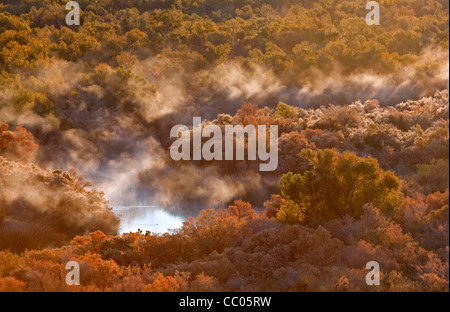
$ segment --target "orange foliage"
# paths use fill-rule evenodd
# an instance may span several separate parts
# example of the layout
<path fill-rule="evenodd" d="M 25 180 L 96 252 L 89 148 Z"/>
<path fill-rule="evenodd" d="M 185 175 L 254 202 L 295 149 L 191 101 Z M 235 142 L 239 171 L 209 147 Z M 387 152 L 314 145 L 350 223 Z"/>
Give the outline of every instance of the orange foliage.
<path fill-rule="evenodd" d="M 359 221 L 349 216 L 342 219 L 336 219 L 316 228 L 297 225 L 283 225 L 256 212 L 248 203 L 238 201 L 226 209 L 212 209 L 203 211 L 197 218 L 191 218 L 177 231 L 165 235 L 132 233 L 115 236 L 107 236 L 98 231 L 90 235 L 75 238 L 69 247 L 25 252 L 19 256 L 8 252 L 0 253 L 0 289 L 7 291 L 190 291 L 392 291 L 398 290 L 421 291 L 448 291 L 448 246 L 434 249 L 425 246 L 405 229 L 401 218 L 397 221 L 381 215 L 377 208 L 368 206 Z M 63 264 L 70 259 L 81 263 L 81 286 L 68 287 L 63 280 L 66 272 Z M 365 285 L 365 264 L 374 259 L 380 263 L 382 270 L 382 285 L 374 287 Z M 428 225 L 448 236 L 448 220 L 442 220 L 445 229 L 434 223 Z"/>
<path fill-rule="evenodd" d="M 34 143 L 34 138 L 32 134 L 25 129 L 19 126 L 16 127 L 15 131 L 8 131 L 9 125 L 0 122 L 0 156 L 3 156 L 10 160 L 28 162 L 34 157 L 34 153 L 38 148 L 37 144 Z"/>

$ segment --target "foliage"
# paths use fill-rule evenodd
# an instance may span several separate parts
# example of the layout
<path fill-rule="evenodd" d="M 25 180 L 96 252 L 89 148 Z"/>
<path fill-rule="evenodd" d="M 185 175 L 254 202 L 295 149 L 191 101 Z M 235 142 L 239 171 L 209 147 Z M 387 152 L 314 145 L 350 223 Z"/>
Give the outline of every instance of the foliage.
<path fill-rule="evenodd" d="M 371 27 L 365 23 L 365 0 L 301 0 L 207 0 L 78 0 L 82 9 L 81 26 L 65 26 L 65 1 L 41 0 L 0 1 L 0 291 L 449 291 L 448 165 L 449 161 L 448 27 L 449 3 L 443 0 L 379 0 L 383 10 L 383 27 Z M 192 122 L 192 116 L 202 116 L 204 125 L 277 125 L 279 129 L 279 166 L 275 172 L 260 173 L 256 162 L 244 161 L 175 163 L 167 154 L 170 126 Z M 192 215 L 181 228 L 166 234 L 128 233 L 117 236 L 119 221 L 110 209 L 104 193 L 91 188 L 90 182 L 79 171 L 91 176 L 113 196 L 137 193 L 160 205 L 183 210 L 183 215 Z M 382 286 L 369 288 L 365 283 L 365 263 L 375 259 L 382 265 Z M 79 261 L 82 273 L 82 286 L 69 287 L 65 282 L 67 260 Z M 214 209 L 221 202 L 227 208 Z M 48 170 L 57 167 L 75 170 Z"/>
<path fill-rule="evenodd" d="M 285 202 L 281 206 L 278 218 L 281 222 L 292 223 L 292 220 L 305 221 L 306 224 L 319 224 L 334 218 L 341 218 L 348 214 L 356 218 L 362 216 L 364 206 L 371 203 L 376 204 L 385 215 L 393 215 L 400 202 L 400 182 L 392 172 L 384 172 L 379 166 L 375 159 L 358 157 L 353 153 L 338 154 L 335 150 L 318 150 L 314 151 L 305 149 L 301 155 L 311 163 L 312 168 L 302 174 L 285 174 L 281 179 L 281 195 Z"/>
<path fill-rule="evenodd" d="M 0 155 L 12 160 L 28 162 L 30 160 L 34 157 L 34 153 L 38 147 L 34 142 L 33 135 L 25 129 L 19 126 L 14 132 L 8 130 L 8 125 L 0 122 Z"/>
<path fill-rule="evenodd" d="M 170 234 L 130 233 L 119 236 L 107 236 L 99 231 L 86 236 L 77 236 L 69 246 L 58 249 L 46 249 L 39 251 L 26 251 L 18 256 L 8 251 L 0 252 L 0 285 L 4 291 L 216 291 L 391 291 L 398 290 L 421 291 L 448 291 L 448 219 L 440 219 L 439 224 L 429 223 L 430 228 L 447 237 L 447 247 L 422 245 L 423 236 L 417 241 L 398 223 L 387 217 L 380 215 L 379 210 L 368 206 L 358 220 L 350 216 L 325 223 L 316 229 L 298 225 L 282 225 L 259 214 L 248 203 L 239 202 L 225 209 L 203 211 L 198 217 L 186 221 L 182 228 Z M 382 286 L 367 286 L 365 282 L 365 263 L 375 257 L 382 267 Z M 65 263 L 68 259 L 79 262 L 81 269 L 81 285 L 68 287 L 65 282 Z M 236 213 L 236 206 L 241 206 L 246 212 L 246 218 Z"/>

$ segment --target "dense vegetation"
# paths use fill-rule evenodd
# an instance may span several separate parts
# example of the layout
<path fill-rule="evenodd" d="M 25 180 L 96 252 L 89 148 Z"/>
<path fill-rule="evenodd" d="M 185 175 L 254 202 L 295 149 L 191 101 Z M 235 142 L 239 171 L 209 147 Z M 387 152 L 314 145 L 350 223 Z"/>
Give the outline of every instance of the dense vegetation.
<path fill-rule="evenodd" d="M 255 212 L 250 204 L 239 201 L 226 209 L 202 211 L 198 217 L 188 220 L 182 228 L 171 234 L 157 235 L 134 233 L 108 237 L 100 232 L 74 239 L 69 246 L 58 249 L 32 250 L 19 255 L 0 251 L 0 290 L 55 291 L 157 291 L 328 291 L 448 291 L 448 192 L 407 198 L 401 208 L 402 212 L 393 219 L 382 216 L 376 208 L 368 205 L 359 220 L 349 216 L 327 222 L 316 228 L 299 225 L 283 225 Z M 377 259 L 383 268 L 382 285 L 373 287 L 366 285 L 365 280 L 367 259 Z M 65 265 L 69 259 L 79 261 L 82 270 L 81 286 L 70 287 L 65 284 Z"/>
<path fill-rule="evenodd" d="M 278 1 L 272 0 L 78 0 L 82 9 L 82 26 L 65 27 L 65 1 L 34 0 L 0 1 L 0 291 L 256 291 L 449 291 L 449 112 L 448 67 L 449 2 L 445 0 L 381 0 L 382 26 L 371 27 L 365 23 L 365 1 L 311 0 Z M 177 124 L 191 124 L 193 116 L 201 116 L 205 125 L 279 125 L 279 167 L 275 172 L 260 173 L 256 161 L 206 162 L 174 162 L 168 154 L 170 128 Z M 117 236 L 118 223 L 103 192 L 94 190 L 85 175 L 114 202 L 131 204 L 150 201 L 195 217 L 185 222 L 183 227 L 167 234 L 133 233 Z M 70 260 L 80 261 L 82 274 L 79 288 L 65 285 L 65 264 Z M 382 286 L 370 287 L 365 284 L 366 262 L 378 260 L 382 271 Z"/>
<path fill-rule="evenodd" d="M 51 246 L 60 246 L 70 241 L 74 236 L 86 234 L 96 230 L 100 230 L 111 235 L 117 234 L 119 221 L 117 217 L 111 212 L 103 193 L 85 188 L 91 186 L 90 182 L 72 168 L 68 173 L 61 170 L 44 170 L 37 165 L 26 163 L 33 158 L 37 146 L 34 142 L 32 134 L 18 126 L 15 131 L 9 131 L 6 124 L 0 123 L 0 249 L 8 249 L 19 253 L 27 248 L 40 249 Z"/>

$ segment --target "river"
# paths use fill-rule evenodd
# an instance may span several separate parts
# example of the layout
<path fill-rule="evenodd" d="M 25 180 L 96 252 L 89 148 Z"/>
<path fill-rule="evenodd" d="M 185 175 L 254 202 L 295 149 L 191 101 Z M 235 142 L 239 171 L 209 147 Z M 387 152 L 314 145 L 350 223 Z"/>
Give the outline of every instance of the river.
<path fill-rule="evenodd" d="M 121 234 L 131 232 L 137 232 L 140 228 L 144 233 L 147 231 L 160 234 L 168 232 L 171 229 L 179 228 L 185 220 L 183 217 L 171 214 L 166 210 L 157 206 L 113 206 L 113 212 L 120 217 L 121 221 L 119 230 Z"/>

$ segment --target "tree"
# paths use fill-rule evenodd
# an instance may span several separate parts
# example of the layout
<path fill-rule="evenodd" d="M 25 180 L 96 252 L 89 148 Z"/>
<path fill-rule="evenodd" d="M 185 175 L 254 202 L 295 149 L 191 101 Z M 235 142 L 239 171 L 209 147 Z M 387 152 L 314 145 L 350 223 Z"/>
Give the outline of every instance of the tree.
<path fill-rule="evenodd" d="M 25 129 L 20 126 L 16 127 L 15 131 L 8 131 L 8 125 L 0 122 L 0 156 L 4 156 L 10 160 L 28 162 L 34 157 L 34 153 L 38 148 L 37 144 L 34 143 L 34 138 L 32 134 Z"/>
<path fill-rule="evenodd" d="M 291 106 L 282 102 L 279 102 L 278 106 L 277 104 L 276 116 L 284 118 L 294 118 L 298 117 L 299 112 L 297 107 Z"/>
<path fill-rule="evenodd" d="M 419 184 L 425 187 L 427 192 L 433 192 L 438 191 L 443 192 L 449 188 L 449 159 L 433 159 L 432 164 L 421 164 L 417 166 L 417 179 Z"/>
<path fill-rule="evenodd" d="M 326 221 L 348 215 L 359 218 L 363 213 L 365 204 L 374 203 L 384 215 L 392 215 L 401 202 L 400 189 L 400 182 L 392 172 L 384 172 L 379 166 L 377 161 L 372 158 L 359 157 L 350 151 L 340 155 L 336 150 L 318 150 L 314 151 L 307 149 L 300 154 L 311 163 L 312 168 L 302 174 L 287 173 L 281 177 L 281 195 L 284 201 L 278 215 L 278 221 L 291 224 L 293 219 L 308 224 L 320 224 Z"/>

